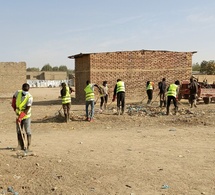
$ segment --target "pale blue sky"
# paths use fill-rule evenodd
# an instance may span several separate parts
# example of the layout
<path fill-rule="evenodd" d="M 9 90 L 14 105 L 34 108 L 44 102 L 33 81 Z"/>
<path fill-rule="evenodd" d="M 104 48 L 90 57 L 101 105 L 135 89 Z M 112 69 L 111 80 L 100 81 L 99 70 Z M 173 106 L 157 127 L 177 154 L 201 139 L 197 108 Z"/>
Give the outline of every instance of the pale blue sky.
<path fill-rule="evenodd" d="M 215 60 L 215 53 L 214 49 L 215 39 L 215 0 L 105 0 L 19 0 L 0 0 L 0 24 L 1 28 L 0 35 L 0 50 L 1 62 L 16 62 L 25 61 L 28 67 L 41 67 L 48 63 L 52 66 L 66 65 L 70 69 L 74 68 L 74 61 L 68 58 L 68 56 L 80 53 L 86 53 L 119 51 L 142 50 L 140 49 L 151 50 L 188 51 L 198 51 L 193 56 L 193 63 L 199 62 L 200 63 L 204 60 Z"/>

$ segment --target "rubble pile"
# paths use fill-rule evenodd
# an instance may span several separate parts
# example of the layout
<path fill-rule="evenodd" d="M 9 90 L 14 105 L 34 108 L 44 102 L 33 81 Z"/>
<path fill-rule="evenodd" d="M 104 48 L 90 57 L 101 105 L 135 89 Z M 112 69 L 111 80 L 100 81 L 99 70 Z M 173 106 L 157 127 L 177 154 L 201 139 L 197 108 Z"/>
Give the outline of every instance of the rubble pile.
<path fill-rule="evenodd" d="M 166 115 L 166 110 L 163 106 L 163 108 L 158 107 L 154 107 L 139 105 L 128 105 L 127 107 L 127 111 L 128 115 L 146 116 L 159 116 Z M 203 111 L 199 110 L 194 110 L 187 108 L 180 108 L 179 106 L 179 109 L 177 113 L 175 113 L 175 111 L 174 107 L 170 107 L 172 111 L 170 114 L 171 115 L 188 115 L 199 116 L 207 114 Z M 208 110 L 207 113 L 214 113 L 214 110 Z"/>
<path fill-rule="evenodd" d="M 166 108 L 154 107 L 147 106 L 141 105 L 128 105 L 127 108 L 127 113 L 129 116 L 152 117 L 162 117 L 162 120 L 166 123 L 171 122 L 176 123 L 193 124 L 212 125 L 215 123 L 213 119 L 215 112 L 215 110 L 210 109 L 206 110 L 194 109 L 183 107 L 178 109 L 177 113 L 175 113 L 175 111 L 174 106 L 170 107 L 171 110 L 169 115 L 174 117 L 165 117 L 166 115 Z"/>
<path fill-rule="evenodd" d="M 154 117 L 159 116 L 166 115 L 166 110 L 162 108 L 158 107 L 145 107 L 142 105 L 130 105 L 127 107 L 127 111 L 128 115 L 133 116 L 133 115 L 142 116 L 149 116 Z"/>

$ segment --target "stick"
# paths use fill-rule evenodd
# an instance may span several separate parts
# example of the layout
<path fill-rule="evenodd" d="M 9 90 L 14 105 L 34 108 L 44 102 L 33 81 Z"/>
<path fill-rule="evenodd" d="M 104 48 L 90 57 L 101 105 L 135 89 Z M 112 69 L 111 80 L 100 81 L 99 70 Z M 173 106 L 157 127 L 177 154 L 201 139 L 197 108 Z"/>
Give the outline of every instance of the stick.
<path fill-rule="evenodd" d="M 27 149 L 27 142 L 26 137 L 27 139 L 26 135 L 25 131 L 24 131 L 22 127 L 21 129 L 21 124 L 18 122 L 17 122 L 19 130 L 20 130 L 22 140 L 24 147 L 25 152 Z"/>
<path fill-rule="evenodd" d="M 144 102 L 142 101 L 145 100 L 147 96 L 145 96 L 141 101 L 140 103 Z"/>
<path fill-rule="evenodd" d="M 161 94 L 159 92 L 158 95 L 156 97 L 151 103 L 152 104 L 156 101 L 157 97 Z"/>
<path fill-rule="evenodd" d="M 97 102 L 100 97 L 99 95 L 94 103 L 95 106 Z"/>

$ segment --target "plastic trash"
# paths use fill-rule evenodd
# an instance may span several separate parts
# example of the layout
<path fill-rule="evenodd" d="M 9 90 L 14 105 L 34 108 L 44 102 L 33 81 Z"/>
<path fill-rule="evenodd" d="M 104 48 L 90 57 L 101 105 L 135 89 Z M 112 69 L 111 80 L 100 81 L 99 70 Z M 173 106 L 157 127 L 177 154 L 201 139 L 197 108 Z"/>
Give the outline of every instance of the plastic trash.
<path fill-rule="evenodd" d="M 168 189 L 169 187 L 169 186 L 165 184 L 164 186 L 163 184 L 161 188 L 164 189 Z"/>

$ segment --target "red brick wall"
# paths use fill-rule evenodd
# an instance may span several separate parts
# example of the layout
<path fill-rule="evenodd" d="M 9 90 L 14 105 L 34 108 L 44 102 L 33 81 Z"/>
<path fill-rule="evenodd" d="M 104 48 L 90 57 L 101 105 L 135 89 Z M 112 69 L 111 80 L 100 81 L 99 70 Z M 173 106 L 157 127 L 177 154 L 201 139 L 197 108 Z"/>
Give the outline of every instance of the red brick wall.
<path fill-rule="evenodd" d="M 92 83 L 102 84 L 102 81 L 107 80 L 110 90 L 113 90 L 114 87 L 118 78 L 122 79 L 126 85 L 126 98 L 133 100 L 140 100 L 146 95 L 145 86 L 148 80 L 155 82 L 155 87 L 157 90 L 157 85 L 160 80 L 165 76 L 168 84 L 169 84 L 177 80 L 182 80 L 187 79 L 191 76 L 192 70 L 192 52 L 182 52 L 160 51 L 152 51 L 142 50 L 140 51 L 134 51 L 114 52 L 100 53 L 88 54 L 87 57 L 84 54 L 81 58 L 76 58 L 75 61 L 76 87 L 83 87 L 80 90 L 76 88 L 76 98 L 84 100 L 84 95 L 83 90 L 80 94 L 79 91 L 84 89 L 83 81 L 85 85 L 86 79 L 90 79 Z"/>
<path fill-rule="evenodd" d="M 26 82 L 26 63 L 24 62 L 0 62 L 0 94 L 3 98 L 4 97 L 12 96 L 15 91 L 21 89 L 22 85 L 22 84 Z"/>

